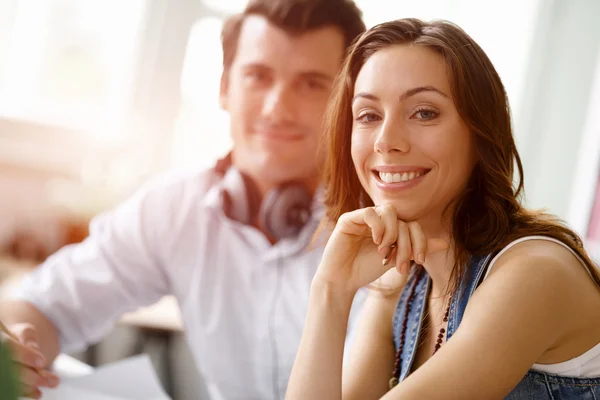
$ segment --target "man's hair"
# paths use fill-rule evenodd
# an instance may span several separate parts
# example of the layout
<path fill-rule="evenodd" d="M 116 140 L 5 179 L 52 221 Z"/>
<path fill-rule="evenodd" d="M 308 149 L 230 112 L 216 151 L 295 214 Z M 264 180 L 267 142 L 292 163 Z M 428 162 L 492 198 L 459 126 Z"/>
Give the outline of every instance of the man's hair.
<path fill-rule="evenodd" d="M 236 54 L 240 32 L 245 19 L 251 15 L 257 15 L 265 17 L 272 24 L 292 34 L 300 34 L 323 27 L 330 26 L 339 28 L 344 35 L 346 49 L 350 46 L 356 38 L 366 30 L 361 11 L 352 0 L 250 0 L 244 11 L 230 17 L 225 21 L 221 35 L 221 39 L 223 54 L 223 74 L 228 73 Z"/>

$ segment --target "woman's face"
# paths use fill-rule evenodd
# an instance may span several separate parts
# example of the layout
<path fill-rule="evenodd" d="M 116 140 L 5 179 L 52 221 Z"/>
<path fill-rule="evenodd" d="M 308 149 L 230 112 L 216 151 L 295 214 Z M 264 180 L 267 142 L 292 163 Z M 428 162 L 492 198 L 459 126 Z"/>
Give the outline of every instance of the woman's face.
<path fill-rule="evenodd" d="M 395 207 L 401 220 L 418 221 L 427 218 L 440 218 L 445 207 L 464 190 L 476 161 L 473 136 L 459 115 L 453 100 L 444 60 L 442 56 L 425 47 L 414 45 L 394 45 L 378 51 L 370 57 L 360 71 L 355 84 L 352 108 L 353 123 L 351 152 L 356 171 L 362 185 L 375 204 L 392 203 Z"/>

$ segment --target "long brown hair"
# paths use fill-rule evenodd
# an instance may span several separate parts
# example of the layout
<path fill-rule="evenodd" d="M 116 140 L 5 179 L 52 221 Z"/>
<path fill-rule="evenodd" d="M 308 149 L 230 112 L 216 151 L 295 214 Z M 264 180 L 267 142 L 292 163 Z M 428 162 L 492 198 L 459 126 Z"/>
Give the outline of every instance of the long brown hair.
<path fill-rule="evenodd" d="M 352 125 L 351 102 L 358 73 L 368 58 L 377 51 L 392 45 L 409 44 L 426 47 L 441 55 L 445 60 L 454 102 L 459 114 L 474 136 L 478 159 L 465 191 L 447 209 L 453 211 L 451 228 L 456 261 L 452 273 L 450 287 L 455 294 L 466 272 L 464 268 L 470 256 L 489 254 L 501 249 L 518 238 L 533 235 L 541 235 L 554 238 L 568 245 L 588 266 L 596 283 L 600 286 L 600 272 L 585 251 L 579 236 L 553 215 L 524 209 L 520 201 L 523 190 L 523 167 L 513 138 L 508 100 L 501 80 L 488 57 L 475 41 L 459 27 L 447 21 L 424 22 L 416 19 L 402 19 L 377 25 L 361 36 L 349 53 L 337 80 L 325 121 L 325 140 L 327 155 L 324 171 L 326 216 L 322 224 L 332 226 L 342 214 L 356 209 L 374 205 L 360 183 L 351 159 L 351 137 Z"/>

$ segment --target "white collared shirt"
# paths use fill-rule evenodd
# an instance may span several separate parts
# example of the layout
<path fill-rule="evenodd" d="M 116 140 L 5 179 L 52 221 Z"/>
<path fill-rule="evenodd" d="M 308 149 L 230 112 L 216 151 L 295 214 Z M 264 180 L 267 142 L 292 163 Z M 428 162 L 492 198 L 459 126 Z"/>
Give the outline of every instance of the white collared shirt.
<path fill-rule="evenodd" d="M 211 170 L 180 176 L 164 176 L 143 187 L 130 199 L 118 207 L 95 218 L 90 225 L 90 236 L 81 244 L 67 246 L 49 258 L 26 279 L 12 296 L 32 302 L 54 323 L 60 334 L 61 352 L 76 351 L 98 341 L 109 332 L 122 314 L 154 303 L 166 295 L 174 295 L 179 303 L 189 346 L 214 399 L 283 399 L 299 342 L 306 313 L 310 285 L 324 248 L 309 245 L 322 213 L 322 207 L 315 206 L 312 218 L 295 239 L 283 239 L 273 246 L 259 230 L 227 218 L 222 210 L 217 176 Z M 351 331 L 364 298 L 362 293 L 355 300 L 349 325 Z"/>

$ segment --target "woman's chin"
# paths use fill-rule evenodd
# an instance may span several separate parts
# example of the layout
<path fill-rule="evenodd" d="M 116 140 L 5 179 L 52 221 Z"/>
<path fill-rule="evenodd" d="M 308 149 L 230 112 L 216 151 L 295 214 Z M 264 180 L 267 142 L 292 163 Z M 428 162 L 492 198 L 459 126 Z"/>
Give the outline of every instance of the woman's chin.
<path fill-rule="evenodd" d="M 386 199 L 378 199 L 373 203 L 376 205 L 380 205 L 389 204 L 393 205 L 396 210 L 396 213 L 399 219 L 403 221 L 408 222 L 417 221 L 424 217 L 423 216 L 429 214 L 423 208 L 415 205 L 410 205 L 403 201 L 394 201 Z"/>
<path fill-rule="evenodd" d="M 421 218 L 422 218 L 422 214 L 405 210 L 399 210 L 397 207 L 397 215 L 399 220 L 407 222 L 420 222 Z"/>

